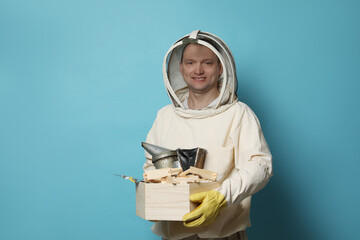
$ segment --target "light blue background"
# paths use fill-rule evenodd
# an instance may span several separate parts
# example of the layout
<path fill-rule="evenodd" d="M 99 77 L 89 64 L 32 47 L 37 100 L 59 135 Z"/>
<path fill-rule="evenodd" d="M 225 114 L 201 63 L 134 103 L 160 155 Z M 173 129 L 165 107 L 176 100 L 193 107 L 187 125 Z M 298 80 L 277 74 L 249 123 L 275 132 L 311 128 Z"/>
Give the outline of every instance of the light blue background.
<path fill-rule="evenodd" d="M 360 2 L 347 0 L 311 0 L 301 1 L 281 0 L 225 1 L 98 1 L 8 1 L 0 0 L 0 240 L 97 239 L 159 239 L 148 230 L 151 224 L 135 215 L 134 184 L 111 175 L 116 172 L 141 177 L 144 158 L 140 142 L 144 141 L 159 108 L 169 103 L 162 81 L 162 62 L 164 54 L 174 41 L 195 29 L 211 32 L 221 37 L 231 48 L 236 60 L 239 82 L 238 98 L 249 105 L 259 117 L 274 158 L 274 176 L 268 186 L 254 197 L 252 208 L 252 226 L 249 230 L 250 240 L 275 239 L 337 239 L 360 239 L 359 225 L 360 115 Z"/>

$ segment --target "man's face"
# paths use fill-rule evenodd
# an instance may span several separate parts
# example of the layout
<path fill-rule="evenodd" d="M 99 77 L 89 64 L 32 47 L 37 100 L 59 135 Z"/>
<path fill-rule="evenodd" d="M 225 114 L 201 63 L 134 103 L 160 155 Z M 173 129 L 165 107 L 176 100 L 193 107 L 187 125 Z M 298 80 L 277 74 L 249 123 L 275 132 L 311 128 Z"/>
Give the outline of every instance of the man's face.
<path fill-rule="evenodd" d="M 189 91 L 198 94 L 205 94 L 214 91 L 218 91 L 217 86 L 217 82 L 222 72 L 222 66 L 214 52 L 208 48 L 202 45 L 194 44 L 189 44 L 185 49 L 183 53 L 183 59 L 180 65 L 180 70 L 183 76 L 183 77 L 189 88 Z"/>

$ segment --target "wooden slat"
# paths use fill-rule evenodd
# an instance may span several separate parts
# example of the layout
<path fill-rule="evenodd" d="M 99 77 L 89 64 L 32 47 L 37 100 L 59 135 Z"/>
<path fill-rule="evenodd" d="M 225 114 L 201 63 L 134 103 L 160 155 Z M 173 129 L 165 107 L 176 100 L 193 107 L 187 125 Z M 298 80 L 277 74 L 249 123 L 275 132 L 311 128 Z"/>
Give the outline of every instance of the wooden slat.
<path fill-rule="evenodd" d="M 217 177 L 217 173 L 209 170 L 196 168 L 197 167 L 190 167 L 189 169 L 179 174 L 180 177 L 184 176 L 188 174 L 194 174 L 200 176 L 201 178 L 213 181 L 216 181 Z"/>
<path fill-rule="evenodd" d="M 161 168 L 163 169 L 158 169 L 154 170 L 146 171 L 143 175 L 145 181 L 149 182 L 153 181 L 154 182 L 160 182 L 162 178 L 166 177 L 170 177 L 174 175 L 178 176 L 177 175 L 182 172 L 182 169 L 180 168 Z"/>

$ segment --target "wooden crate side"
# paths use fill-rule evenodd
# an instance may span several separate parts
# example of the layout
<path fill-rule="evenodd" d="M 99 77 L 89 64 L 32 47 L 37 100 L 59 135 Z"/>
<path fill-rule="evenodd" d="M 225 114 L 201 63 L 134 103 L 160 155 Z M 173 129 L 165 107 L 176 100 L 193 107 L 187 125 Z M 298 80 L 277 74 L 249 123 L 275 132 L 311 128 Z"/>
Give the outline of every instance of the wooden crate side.
<path fill-rule="evenodd" d="M 142 217 L 140 218 L 145 218 L 145 204 L 146 206 L 145 197 L 145 186 L 143 182 L 140 182 L 136 183 L 136 212 L 137 216 Z"/>
<path fill-rule="evenodd" d="M 166 183 L 161 183 L 157 184 L 147 184 L 145 189 L 145 193 L 146 203 L 145 208 L 146 210 L 145 219 L 152 220 L 160 220 L 181 221 L 183 215 L 190 211 L 189 192 L 190 194 L 189 185 L 187 184 L 179 184 L 175 185 Z"/>
<path fill-rule="evenodd" d="M 207 191 L 220 187 L 220 183 L 218 182 L 202 182 L 198 183 L 193 183 L 189 184 L 190 190 L 189 188 L 190 194 L 194 194 L 195 193 Z"/>
<path fill-rule="evenodd" d="M 182 217 L 187 213 L 196 208 L 198 204 L 191 203 L 189 199 L 190 194 L 205 191 L 207 191 L 220 186 L 220 184 L 216 182 L 181 184 L 174 185 L 167 183 L 147 183 L 141 182 L 137 184 L 136 191 L 136 212 L 139 217 L 148 220 L 159 220 L 178 221 L 182 221 Z"/>

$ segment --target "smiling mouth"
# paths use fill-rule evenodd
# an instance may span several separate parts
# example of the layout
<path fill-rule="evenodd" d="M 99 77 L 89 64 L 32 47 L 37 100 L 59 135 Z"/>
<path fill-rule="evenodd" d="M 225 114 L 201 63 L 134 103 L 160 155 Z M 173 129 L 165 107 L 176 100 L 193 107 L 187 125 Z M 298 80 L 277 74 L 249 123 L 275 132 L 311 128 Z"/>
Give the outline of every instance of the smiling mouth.
<path fill-rule="evenodd" d="M 205 77 L 192 77 L 193 80 L 199 81 L 203 81 L 207 78 Z"/>

